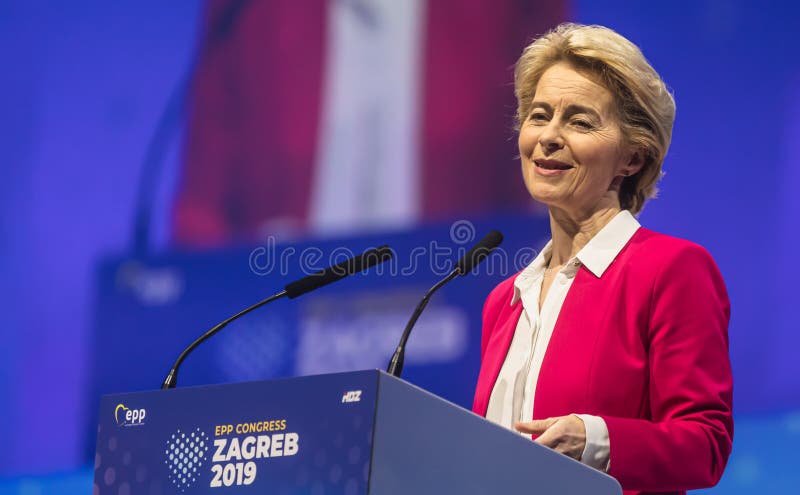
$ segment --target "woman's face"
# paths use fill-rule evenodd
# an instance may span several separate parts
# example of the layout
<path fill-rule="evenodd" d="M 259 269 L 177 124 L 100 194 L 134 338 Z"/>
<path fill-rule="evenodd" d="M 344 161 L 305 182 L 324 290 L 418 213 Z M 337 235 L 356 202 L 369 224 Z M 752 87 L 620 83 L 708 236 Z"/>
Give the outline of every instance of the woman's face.
<path fill-rule="evenodd" d="M 585 216 L 604 207 L 619 205 L 617 187 L 612 187 L 615 177 L 637 172 L 642 165 L 637 165 L 638 153 L 633 153 L 632 146 L 626 146 L 616 116 L 613 95 L 604 87 L 583 76 L 566 63 L 559 63 L 547 69 L 541 77 L 536 88 L 529 115 L 522 124 L 518 141 L 524 180 L 529 193 L 538 201 L 580 216 Z"/>

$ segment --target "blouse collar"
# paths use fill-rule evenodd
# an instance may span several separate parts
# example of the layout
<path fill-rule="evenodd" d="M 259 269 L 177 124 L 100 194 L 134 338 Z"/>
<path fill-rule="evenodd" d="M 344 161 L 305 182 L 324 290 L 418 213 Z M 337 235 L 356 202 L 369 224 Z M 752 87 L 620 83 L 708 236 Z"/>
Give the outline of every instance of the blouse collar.
<path fill-rule="evenodd" d="M 565 264 L 560 271 L 571 278 L 576 274 L 582 264 L 594 275 L 599 279 L 641 226 L 633 215 L 627 210 L 622 210 L 589 241 L 576 255 Z M 531 285 L 542 278 L 552 253 L 552 240 L 550 240 L 535 259 L 515 278 L 511 306 L 520 300 L 521 292 L 529 289 Z"/>

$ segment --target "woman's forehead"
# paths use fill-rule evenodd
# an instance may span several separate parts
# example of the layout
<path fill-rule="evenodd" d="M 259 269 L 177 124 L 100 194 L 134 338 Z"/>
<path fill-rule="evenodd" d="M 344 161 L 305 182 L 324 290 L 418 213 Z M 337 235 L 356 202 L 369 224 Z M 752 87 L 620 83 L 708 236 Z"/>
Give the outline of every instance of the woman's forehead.
<path fill-rule="evenodd" d="M 609 90 L 567 64 L 559 63 L 550 67 L 542 74 L 534 91 L 533 104 L 545 103 L 552 107 L 563 107 L 575 104 L 592 108 L 601 113 L 611 108 L 614 101 L 613 96 Z"/>

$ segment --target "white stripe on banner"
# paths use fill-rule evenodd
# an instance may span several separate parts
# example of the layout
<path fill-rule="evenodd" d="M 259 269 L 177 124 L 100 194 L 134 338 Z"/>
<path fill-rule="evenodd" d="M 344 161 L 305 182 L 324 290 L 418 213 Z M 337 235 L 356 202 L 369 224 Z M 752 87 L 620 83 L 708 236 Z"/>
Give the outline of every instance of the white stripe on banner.
<path fill-rule="evenodd" d="M 329 10 L 325 76 L 318 156 L 312 191 L 309 226 L 317 232 L 339 232 L 358 228 L 403 226 L 417 221 L 421 202 L 418 171 L 419 93 L 424 5 L 423 0 L 334 0 Z"/>

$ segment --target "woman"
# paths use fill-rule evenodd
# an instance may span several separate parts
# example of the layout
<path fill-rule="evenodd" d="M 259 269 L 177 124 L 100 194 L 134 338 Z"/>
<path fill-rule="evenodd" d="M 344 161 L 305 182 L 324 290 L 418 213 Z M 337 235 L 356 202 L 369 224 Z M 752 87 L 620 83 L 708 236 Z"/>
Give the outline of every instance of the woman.
<path fill-rule="evenodd" d="M 723 280 L 711 256 L 698 245 L 643 229 L 634 217 L 655 193 L 663 159 L 670 143 L 675 104 L 665 85 L 634 44 L 606 27 L 564 24 L 534 41 L 517 62 L 515 73 L 520 156 L 525 185 L 532 196 L 549 208 L 552 239 L 534 261 L 520 273 L 495 287 L 484 306 L 481 367 L 473 410 L 499 424 L 533 436 L 536 441 L 618 478 L 626 493 L 672 492 L 711 486 L 719 480 L 730 452 L 732 439 L 732 380 L 727 347 L 729 304 Z"/>

